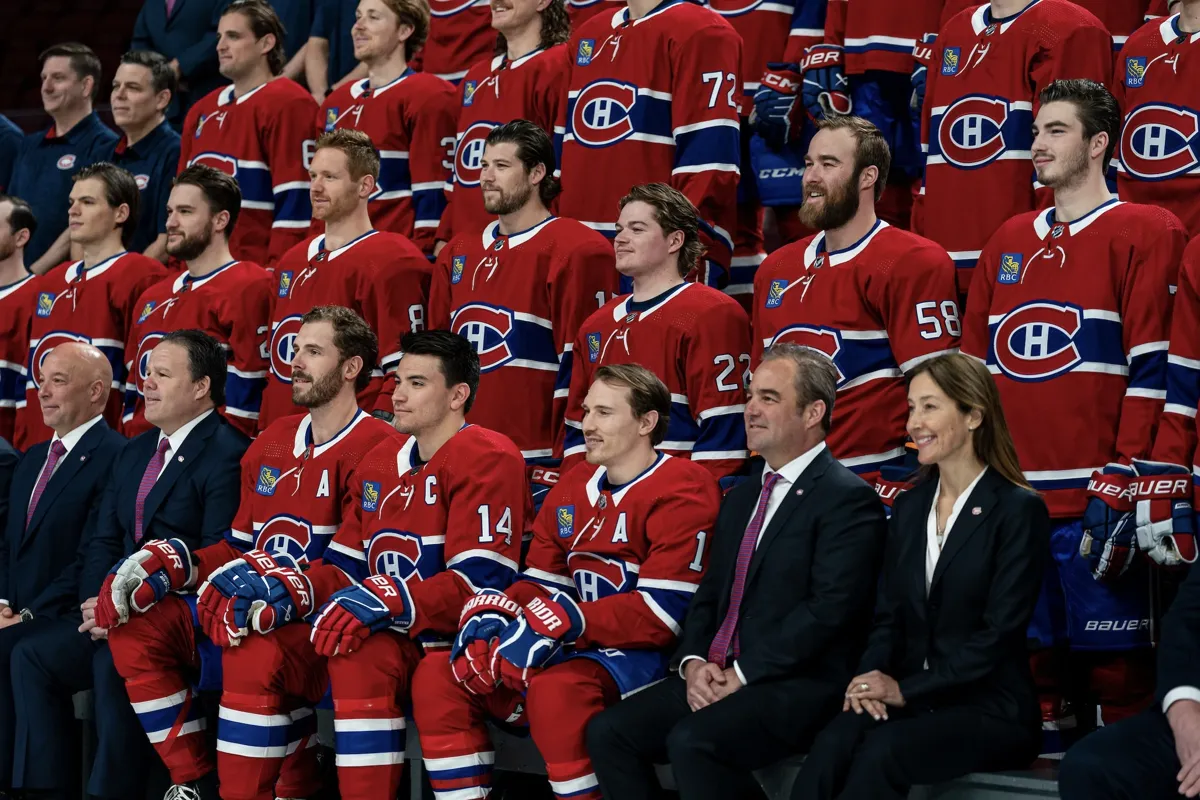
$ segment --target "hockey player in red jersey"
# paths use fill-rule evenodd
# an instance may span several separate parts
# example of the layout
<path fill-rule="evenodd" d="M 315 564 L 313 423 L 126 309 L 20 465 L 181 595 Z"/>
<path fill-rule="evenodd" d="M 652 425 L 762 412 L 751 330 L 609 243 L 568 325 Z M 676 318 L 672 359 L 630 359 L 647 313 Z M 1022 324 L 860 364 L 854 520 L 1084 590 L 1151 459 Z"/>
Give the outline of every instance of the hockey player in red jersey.
<path fill-rule="evenodd" d="M 881 467 L 904 461 L 906 373 L 923 360 L 956 350 L 961 326 L 956 300 L 954 267 L 943 249 L 927 240 L 877 219 L 875 205 L 884 190 L 890 165 L 890 152 L 883 134 L 872 123 L 854 116 L 831 116 L 819 122 L 805 161 L 803 223 L 821 232 L 775 251 L 761 267 L 755 284 L 753 322 L 753 365 L 757 365 L 763 351 L 778 342 L 792 342 L 821 352 L 833 360 L 838 372 L 837 409 L 827 444 L 841 462 L 872 483 Z"/>
<path fill-rule="evenodd" d="M 266 707 L 264 679 L 284 680 L 294 673 L 282 667 L 294 645 L 308 647 L 308 626 L 283 626 L 276 635 L 264 636 L 273 624 L 311 613 L 314 586 L 304 569 L 319 562 L 342 519 L 352 470 L 371 448 L 395 434 L 389 425 L 358 409 L 355 396 L 377 358 L 375 337 L 363 320 L 344 307 L 325 306 L 311 310 L 297 338 L 293 393 L 308 413 L 279 420 L 254 441 L 242 460 L 242 497 L 226 541 L 190 552 L 180 540 L 155 540 L 116 565 L 102 587 L 96 611 L 97 624 L 108 629 L 114 661 L 146 732 L 170 773 L 177 790 L 195 790 L 197 781 L 211 782 L 215 761 L 207 746 L 196 691 L 224 688 L 218 746 L 222 798 L 240 800 L 260 797 L 261 776 L 243 754 L 279 755 L 266 791 L 281 797 L 306 798 L 319 788 L 310 737 L 315 737 L 315 720 L 309 707 L 325 692 L 324 682 L 284 705 Z M 234 578 L 262 589 L 248 620 L 248 603 L 237 608 L 237 620 L 227 600 Z M 274 672 L 249 671 L 240 665 L 273 660 Z M 222 669 L 222 648 L 237 644 L 223 656 L 235 661 Z"/>
<path fill-rule="evenodd" d="M 70 341 L 90 343 L 106 355 L 113 367 L 113 391 L 104 415 L 110 426 L 119 431 L 125 374 L 123 357 L 125 342 L 136 316 L 135 302 L 144 290 L 167 275 L 167 270 L 157 261 L 124 249 L 136 227 L 140 200 L 136 180 L 130 173 L 105 161 L 82 169 L 74 178 L 68 213 L 68 233 L 72 245 L 82 248 L 82 260 L 62 263 L 35 281 L 33 303 L 22 400 L 17 403 L 12 444 L 23 451 L 33 444 L 50 438 L 53 432 L 44 424 L 37 397 L 43 359 L 56 345 Z"/>
<path fill-rule="evenodd" d="M 321 135 L 311 167 L 313 216 L 325 223 L 325 232 L 293 247 L 276 265 L 270 324 L 269 374 L 259 419 L 260 431 L 280 417 L 297 412 L 290 389 L 293 343 L 303 315 L 316 304 L 333 303 L 349 307 L 366 320 L 380 339 L 380 364 L 371 366 L 369 382 L 360 388 L 360 403 L 364 409 L 390 417 L 390 400 L 384 388 L 384 374 L 393 370 L 400 357 L 399 340 L 405 332 L 424 328 L 431 267 L 424 255 L 404 236 L 374 230 L 369 215 L 369 198 L 375 191 L 381 158 L 369 138 L 362 132 L 344 129 Z"/>
<path fill-rule="evenodd" d="M 435 236 L 445 205 L 444 188 L 451 175 L 445 159 L 454 137 L 457 102 L 455 86 L 431 74 L 414 72 L 408 65 L 410 54 L 423 46 L 429 30 L 429 8 L 419 0 L 360 0 L 353 32 L 355 58 L 367 66 L 368 78 L 348 82 L 330 92 L 321 107 L 317 123 L 317 134 L 347 127 L 367 133 L 380 153 L 380 174 L 369 208 L 372 222 L 378 230 L 404 235 L 426 253 L 432 252 Z M 324 228 L 320 221 L 313 221 L 314 234 Z"/>
<path fill-rule="evenodd" d="M 964 295 L 971 285 L 971 271 L 984 244 L 1000 225 L 1013 216 L 1050 203 L 1049 192 L 1035 198 L 1035 184 L 1029 167 L 1030 131 L 1039 92 L 1056 78 L 1085 78 L 1107 84 L 1112 65 L 1111 37 L 1098 19 L 1069 0 L 997 0 L 959 13 L 944 26 L 934 46 L 933 66 L 926 75 L 921 143 L 926 157 L 922 219 L 914 231 L 944 246 L 959 269 L 958 288 Z M 963 213 L 965 203 L 973 203 L 970 214 Z"/>
<path fill-rule="evenodd" d="M 430 292 L 430 328 L 448 328 L 469 340 L 481 362 L 481 398 L 469 416 L 472 422 L 511 437 L 528 463 L 535 503 L 537 507 L 557 478 L 559 463 L 553 451 L 563 434 L 562 423 L 575 355 L 572 346 L 584 320 L 617 292 L 617 275 L 612 247 L 602 235 L 573 220 L 555 217 L 547 209 L 559 191 L 553 147 L 549 135 L 530 121 L 517 120 L 493 129 L 486 139 L 480 175 L 486 209 L 500 218 L 480 230 L 460 233 L 441 253 Z"/>
<path fill-rule="evenodd" d="M 489 797 L 494 754 L 485 721 L 490 717 L 528 728 L 545 761 L 550 784 L 558 799 L 599 800 L 601 794 L 584 744 L 587 722 L 607 706 L 665 677 L 669 657 L 707 562 L 708 542 L 721 497 L 713 478 L 698 466 L 654 450 L 667 434 L 671 402 L 668 388 L 645 368 L 627 363 L 601 368 L 585 399 L 588 461 L 573 468 L 550 493 L 535 523 L 533 539 L 521 579 L 504 593 L 484 590 L 467 602 L 449 658 L 431 655 L 419 665 L 413 687 L 414 710 L 426 766 L 436 798 Z"/>
<path fill-rule="evenodd" d="M 37 293 L 35 278 L 25 267 L 24 250 L 37 223 L 30 207 L 24 200 L 0 194 L 0 438 L 12 443 L 17 407 L 26 403 L 26 377 L 31 321 L 35 312 Z"/>
<path fill-rule="evenodd" d="M 1200 104 L 1195 89 L 1200 73 L 1200 0 L 1183 0 L 1173 16 L 1148 23 L 1129 38 L 1119 58 L 1112 87 L 1125 117 L 1117 159 L 1118 191 L 1123 200 L 1159 205 L 1181 217 L 1191 236 L 1200 235 L 1200 200 L 1196 199 L 1200 183 L 1200 154 L 1197 150 L 1197 137 L 1200 133 Z"/>
<path fill-rule="evenodd" d="M 372 450 L 355 471 L 353 506 L 330 547 L 323 570 L 337 572 L 343 588 L 331 595 L 311 621 L 312 668 L 325 672 L 326 657 L 334 706 L 339 792 L 347 800 L 395 797 L 402 776 L 405 736 L 405 708 L 409 707 L 412 675 L 423 652 L 445 653 L 458 627 L 459 614 L 465 602 L 478 591 L 502 592 L 515 580 L 526 521 L 532 522 L 521 454 L 509 438 L 464 420 L 476 396 L 480 374 L 478 357 L 465 339 L 444 330 L 406 335 L 394 398 L 395 426 L 410 438 L 384 443 Z"/>
<path fill-rule="evenodd" d="M 564 134 L 560 164 L 564 185 L 558 211 L 610 236 L 615 235 L 618 201 L 633 185 L 661 181 L 682 192 L 698 210 L 706 256 L 697 266 L 697 280 L 712 286 L 726 286 L 731 257 L 740 157 L 739 95 L 742 42 L 730 25 L 712 10 L 688 0 L 633 0 L 616 11 L 596 14 L 574 31 L 567 50 L 571 65 L 567 101 L 555 126 Z"/>
<path fill-rule="evenodd" d="M 233 84 L 217 89 L 197 101 L 188 112 L 183 126 L 179 170 L 200 162 L 235 176 L 243 194 L 243 214 L 230 246 L 234 257 L 271 267 L 289 247 L 306 237 L 311 218 L 307 171 L 316 103 L 306 90 L 290 79 L 279 77 L 284 65 L 283 28 L 273 8 L 264 0 L 235 0 L 223 12 L 218 25 L 217 53 L 221 74 Z"/>
<path fill-rule="evenodd" d="M 745 402 L 744 377 L 750 362 L 749 319 L 736 301 L 708 286 L 686 283 L 683 277 L 702 251 L 696 210 L 680 192 L 661 183 L 635 186 L 620 202 L 621 211 L 615 243 L 617 269 L 634 284 L 632 293 L 612 299 L 583 322 L 572 348 L 572 365 L 565 418 L 562 469 L 564 473 L 584 458 L 583 401 L 598 369 L 606 365 L 632 363 L 646 367 L 663 380 L 671 392 L 670 426 L 660 450 L 698 462 L 720 479 L 738 472 L 748 454 L 742 417 Z"/>
<path fill-rule="evenodd" d="M 1144 564 L 1130 565 L 1135 531 L 1126 514 L 1133 509 L 1128 489 L 1136 474 L 1131 462 L 1148 456 L 1167 389 L 1167 347 L 1173 290 L 1186 237 L 1180 220 L 1165 209 L 1119 202 L 1108 190 L 1103 176 L 1117 142 L 1121 114 L 1113 96 L 1101 85 L 1086 80 L 1060 80 L 1041 91 L 1031 150 L 1038 181 L 1053 191 L 1054 205 L 1046 210 L 1018 215 L 1002 225 L 985 247 L 974 276 L 962 339 L 962 351 L 984 360 L 994 373 L 1023 469 L 1034 488 L 1043 494 L 1055 523 L 1051 545 L 1066 612 L 1065 633 L 1073 650 L 1092 651 L 1084 660 L 1091 670 L 1086 684 L 1098 701 L 1106 723 L 1130 714 L 1149 701 L 1153 686 L 1147 601 L 1149 592 Z M 1063 635 L 1062 622 L 1039 612 L 1029 634 L 1045 646 Z"/>
<path fill-rule="evenodd" d="M 458 113 L 454 149 L 453 175 L 446 188 L 448 204 L 437 232 L 439 250 L 457 234 L 474 231 L 493 221 L 492 214 L 485 209 L 480 184 L 480 164 L 485 140 L 493 127 L 519 119 L 529 120 L 548 133 L 554 132 L 561 105 L 565 102 L 569 64 L 566 43 L 571 30 L 562 0 L 507 0 L 492 7 L 492 25 L 499 33 L 498 52 L 472 65 L 461 85 L 461 107 Z"/>
<path fill-rule="evenodd" d="M 184 329 L 200 329 L 215 339 L 225 348 L 228 363 L 224 405 L 220 410 L 232 424 L 251 437 L 256 432 L 263 388 L 266 383 L 266 344 L 272 279 L 260 265 L 233 259 L 228 242 L 238 220 L 242 196 L 235 178 L 199 163 L 184 170 L 176 179 L 168 201 L 167 232 L 167 253 L 187 265 L 184 274 L 169 276 L 145 291 L 134 305 L 137 315 L 125 343 L 124 362 L 126 375 L 123 432 L 131 437 L 148 430 L 142 385 L 147 373 L 149 354 L 166 333 Z"/>

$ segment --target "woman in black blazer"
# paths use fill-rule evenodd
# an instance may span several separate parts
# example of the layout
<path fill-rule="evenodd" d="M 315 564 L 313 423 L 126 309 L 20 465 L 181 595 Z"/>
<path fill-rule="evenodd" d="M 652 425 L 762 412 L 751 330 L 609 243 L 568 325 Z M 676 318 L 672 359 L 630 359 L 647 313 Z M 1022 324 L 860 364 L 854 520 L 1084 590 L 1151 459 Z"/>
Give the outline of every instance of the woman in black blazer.
<path fill-rule="evenodd" d="M 906 797 L 910 786 L 942 782 L 974 771 L 1023 768 L 1036 756 L 1040 743 L 1040 710 L 1026 652 L 1026 629 L 1037 601 L 1049 545 L 1050 523 L 1047 508 L 1025 481 L 1005 422 L 997 389 L 985 366 L 968 356 L 953 354 L 923 362 L 909 375 L 907 431 L 917 446 L 922 467 L 914 486 L 895 500 L 876 618 L 857 675 L 847 687 L 843 710 L 818 736 L 793 789 L 792 800 L 835 798 L 874 800 Z"/>

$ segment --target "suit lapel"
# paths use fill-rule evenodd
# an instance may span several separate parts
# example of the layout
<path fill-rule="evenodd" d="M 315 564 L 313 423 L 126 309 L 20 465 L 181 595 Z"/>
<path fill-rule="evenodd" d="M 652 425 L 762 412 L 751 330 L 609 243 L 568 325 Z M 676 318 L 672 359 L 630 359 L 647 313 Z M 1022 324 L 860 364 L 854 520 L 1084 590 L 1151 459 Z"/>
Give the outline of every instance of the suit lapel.
<path fill-rule="evenodd" d="M 172 451 L 161 475 L 156 480 L 146 498 L 143 510 L 143 526 L 148 529 L 151 520 L 177 480 L 190 468 L 193 462 L 201 453 L 220 422 L 217 412 L 213 412 L 195 428 L 186 438 L 178 453 Z M 158 445 L 155 439 L 155 450 Z"/>
<path fill-rule="evenodd" d="M 930 588 L 931 596 L 939 580 L 955 557 L 980 528 L 989 515 L 996 503 L 995 485 L 994 481 L 998 476 L 994 469 L 989 471 L 971 493 L 946 537 L 942 552 L 938 558 Z"/>
<path fill-rule="evenodd" d="M 186 0 L 175 0 L 170 14 L 165 14 L 165 19 L 168 23 L 176 18 L 179 14 L 182 7 L 186 2 Z M 165 0 L 157 0 L 164 3 L 164 13 L 165 11 Z"/>
<path fill-rule="evenodd" d="M 102 420 L 87 431 L 80 440 L 64 458 L 50 479 L 35 509 L 31 520 L 25 531 L 24 541 L 28 541 L 58 494 L 71 483 L 77 474 L 90 459 L 92 452 L 100 442 L 105 432 L 109 429 L 107 424 Z"/>
<path fill-rule="evenodd" d="M 747 587 L 752 581 L 765 554 L 775 538 L 785 529 L 790 518 L 813 494 L 813 487 L 833 461 L 827 446 L 816 457 L 789 488 L 781 503 L 764 531 L 751 559 L 746 581 Z M 748 527 L 755 508 L 753 506 L 745 521 Z"/>
<path fill-rule="evenodd" d="M 915 584 L 911 597 L 926 598 L 926 581 L 927 523 L 932 504 L 936 501 L 937 481 L 925 479 L 910 491 L 914 493 L 914 501 L 906 505 L 913 517 L 898 521 L 892 529 L 902 536 L 909 536 L 910 540 L 904 542 L 898 558 L 898 563 L 890 566 L 896 570 L 897 580 L 902 580 L 901 576 L 905 576 Z M 915 603 L 923 622 L 926 614 L 926 603 Z"/>

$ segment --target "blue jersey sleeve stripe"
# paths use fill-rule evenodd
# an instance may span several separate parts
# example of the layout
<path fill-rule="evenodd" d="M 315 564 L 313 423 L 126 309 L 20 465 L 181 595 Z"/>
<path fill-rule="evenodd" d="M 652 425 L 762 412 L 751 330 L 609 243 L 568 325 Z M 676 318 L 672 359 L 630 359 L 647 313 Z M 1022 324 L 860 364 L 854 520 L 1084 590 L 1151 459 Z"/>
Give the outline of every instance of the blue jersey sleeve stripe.
<path fill-rule="evenodd" d="M 310 222 L 312 214 L 310 195 L 308 189 L 286 189 L 277 195 L 275 200 L 274 217 L 277 222 Z"/>
<path fill-rule="evenodd" d="M 710 166 L 715 169 L 719 165 L 733 165 L 735 169 L 740 162 L 740 132 L 736 126 L 719 125 L 691 130 L 676 135 L 675 167 L 677 172 L 681 168 L 701 166 Z"/>
<path fill-rule="evenodd" d="M 1165 391 L 1167 387 L 1167 354 L 1165 350 L 1148 352 L 1132 357 L 1129 364 L 1129 388 L 1158 391 Z"/>
<path fill-rule="evenodd" d="M 699 430 L 692 453 L 694 458 L 698 458 L 702 453 L 745 453 L 747 447 L 746 443 L 744 419 L 741 414 L 724 414 L 707 418 L 700 423 Z"/>

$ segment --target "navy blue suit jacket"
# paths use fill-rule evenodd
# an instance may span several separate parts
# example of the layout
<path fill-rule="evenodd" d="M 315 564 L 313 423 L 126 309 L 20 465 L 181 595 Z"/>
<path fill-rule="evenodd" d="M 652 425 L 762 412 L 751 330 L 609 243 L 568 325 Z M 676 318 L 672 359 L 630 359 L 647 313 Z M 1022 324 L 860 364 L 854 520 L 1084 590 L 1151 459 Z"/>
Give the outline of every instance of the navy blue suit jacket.
<path fill-rule="evenodd" d="M 8 600 L 14 609 L 30 608 L 36 616 L 58 616 L 77 611 L 73 579 L 73 557 L 81 540 L 87 537 L 98 516 L 100 501 L 117 456 L 127 441 L 102 420 L 85 433 L 59 466 L 45 488 L 27 528 L 25 523 L 30 500 L 48 453 L 50 440 L 33 445 L 22 457 L 16 468 L 7 496 L 8 511 L 3 540 L 0 544 L 0 598 Z M 62 597 L 60 579 L 71 589 Z"/>
<path fill-rule="evenodd" d="M 167 17 L 165 0 L 146 0 L 136 20 L 131 46 L 131 50 L 154 50 L 169 59 L 179 60 L 182 81 L 186 86 L 178 105 L 174 99 L 167 115 L 171 119 L 182 118 L 190 104 L 228 81 L 219 74 L 216 50 L 218 21 L 232 0 L 175 0 L 171 16 Z"/>
<path fill-rule="evenodd" d="M 251 441 L 231 426 L 214 411 L 188 435 L 179 451 L 170 453 L 168 463 L 146 498 L 143 513 L 143 543 L 153 539 L 179 538 L 194 550 L 220 541 L 231 525 L 240 499 L 240 461 Z M 137 492 L 146 469 L 158 446 L 160 430 L 153 428 L 130 441 L 114 466 L 114 479 L 107 488 L 96 527 L 80 553 L 81 567 L 78 594 L 80 601 L 97 595 L 106 575 L 118 560 L 138 549 L 134 536 Z"/>

